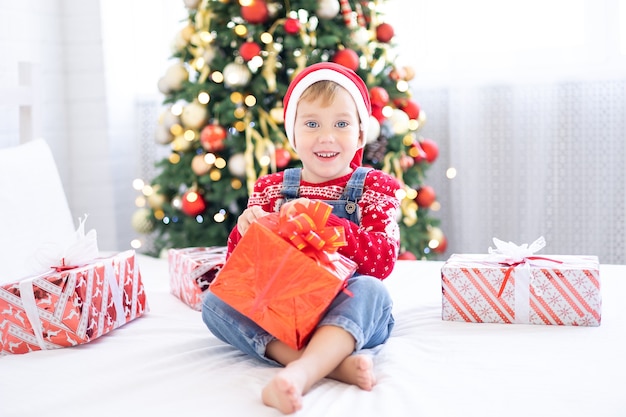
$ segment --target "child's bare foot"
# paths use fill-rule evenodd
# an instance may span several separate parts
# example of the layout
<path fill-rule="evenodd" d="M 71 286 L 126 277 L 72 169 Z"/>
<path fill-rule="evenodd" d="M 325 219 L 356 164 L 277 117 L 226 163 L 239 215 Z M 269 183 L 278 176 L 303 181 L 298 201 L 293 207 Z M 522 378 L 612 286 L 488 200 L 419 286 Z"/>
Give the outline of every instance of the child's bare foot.
<path fill-rule="evenodd" d="M 302 408 L 302 392 L 297 383 L 296 375 L 283 368 L 265 387 L 262 392 L 262 399 L 264 404 L 276 408 L 284 414 L 290 414 L 294 413 Z"/>
<path fill-rule="evenodd" d="M 374 373 L 374 366 L 371 356 L 358 354 L 346 357 L 343 361 L 328 377 L 357 386 L 362 389 L 368 391 L 372 390 L 376 383 L 376 379 Z"/>

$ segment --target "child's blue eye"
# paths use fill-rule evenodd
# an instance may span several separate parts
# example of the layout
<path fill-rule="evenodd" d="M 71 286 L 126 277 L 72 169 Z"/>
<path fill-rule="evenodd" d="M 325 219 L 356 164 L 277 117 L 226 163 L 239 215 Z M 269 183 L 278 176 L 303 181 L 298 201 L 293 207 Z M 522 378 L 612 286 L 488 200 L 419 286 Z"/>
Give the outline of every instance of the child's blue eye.
<path fill-rule="evenodd" d="M 346 127 L 348 126 L 348 122 L 342 121 L 338 122 L 337 123 L 337 127 Z"/>
<path fill-rule="evenodd" d="M 318 127 L 318 123 L 314 121 L 309 121 L 305 123 L 305 126 L 309 128 L 314 128 Z"/>

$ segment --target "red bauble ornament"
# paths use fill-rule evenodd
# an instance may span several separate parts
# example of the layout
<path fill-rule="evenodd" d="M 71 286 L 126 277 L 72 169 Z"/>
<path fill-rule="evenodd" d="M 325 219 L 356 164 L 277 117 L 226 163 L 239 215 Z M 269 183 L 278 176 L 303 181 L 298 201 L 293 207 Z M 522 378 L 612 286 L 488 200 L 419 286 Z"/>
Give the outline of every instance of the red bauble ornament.
<path fill-rule="evenodd" d="M 417 120 L 421 111 L 419 105 L 413 100 L 407 99 L 409 100 L 401 100 L 398 106 L 399 109 L 403 111 L 408 115 L 410 119 Z"/>
<path fill-rule="evenodd" d="M 405 71 L 401 68 L 395 68 L 391 70 L 389 74 L 389 78 L 394 81 L 399 81 L 405 79 Z"/>
<path fill-rule="evenodd" d="M 408 155 L 402 155 L 399 159 L 400 168 L 405 172 L 414 166 L 415 162 L 414 158 Z"/>
<path fill-rule="evenodd" d="M 434 140 L 427 138 L 420 140 L 420 145 L 423 150 L 426 154 L 426 160 L 430 163 L 434 162 L 437 159 L 439 151 L 437 143 Z"/>
<path fill-rule="evenodd" d="M 359 64 L 359 56 L 354 50 L 350 49 L 343 49 L 336 52 L 332 59 L 332 61 L 354 71 L 358 70 Z"/>
<path fill-rule="evenodd" d="M 202 129 L 200 136 L 200 141 L 202 146 L 206 151 L 213 152 L 219 151 L 224 149 L 224 141 L 227 137 L 227 133 L 226 129 L 218 124 L 213 123 L 206 126 Z"/>
<path fill-rule="evenodd" d="M 379 86 L 376 86 L 371 88 L 369 92 L 370 94 L 370 98 L 372 105 L 383 107 L 389 102 L 389 94 L 384 88 Z"/>
<path fill-rule="evenodd" d="M 241 16 L 248 22 L 254 24 L 261 24 L 266 22 L 269 16 L 269 11 L 265 0 L 254 0 L 248 5 L 241 7 Z"/>
<path fill-rule="evenodd" d="M 390 41 L 393 37 L 395 33 L 393 28 L 390 24 L 386 23 L 381 23 L 383 24 L 378 25 L 376 29 L 376 37 L 379 42 L 383 42 L 386 43 Z"/>
<path fill-rule="evenodd" d="M 415 200 L 419 207 L 426 208 L 430 207 L 434 203 L 436 199 L 436 194 L 434 190 L 431 186 L 425 185 L 417 189 L 417 195 Z"/>
<path fill-rule="evenodd" d="M 277 148 L 275 151 L 275 159 L 277 168 L 283 168 L 287 166 L 291 160 L 291 156 L 288 150 L 284 148 Z"/>
<path fill-rule="evenodd" d="M 402 251 L 398 256 L 398 260 L 415 260 L 417 259 L 415 255 L 412 252 L 408 251 Z"/>
<path fill-rule="evenodd" d="M 447 239 L 444 235 L 439 241 L 439 245 L 435 248 L 434 247 L 433 252 L 438 253 L 436 254 L 441 254 L 445 252 L 447 248 Z"/>
<path fill-rule="evenodd" d="M 247 41 L 242 44 L 239 49 L 240 56 L 246 61 L 250 60 L 256 56 L 258 56 L 261 51 L 261 47 L 256 43 L 252 41 Z"/>
<path fill-rule="evenodd" d="M 294 18 L 287 18 L 284 24 L 284 26 L 286 33 L 293 35 L 298 33 L 300 30 L 301 25 L 299 20 Z"/>
<path fill-rule="evenodd" d="M 413 158 L 416 163 L 419 163 L 426 159 L 427 155 L 426 153 L 418 142 L 413 142 L 410 147 L 408 153 Z"/>
<path fill-rule="evenodd" d="M 385 116 L 384 116 L 382 111 L 383 107 L 374 105 L 372 105 L 372 116 L 376 118 L 381 125 L 385 119 Z"/>
<path fill-rule="evenodd" d="M 188 191 L 181 197 L 181 209 L 186 215 L 191 216 L 196 216 L 202 213 L 206 208 L 206 204 L 202 196 L 195 191 Z"/>

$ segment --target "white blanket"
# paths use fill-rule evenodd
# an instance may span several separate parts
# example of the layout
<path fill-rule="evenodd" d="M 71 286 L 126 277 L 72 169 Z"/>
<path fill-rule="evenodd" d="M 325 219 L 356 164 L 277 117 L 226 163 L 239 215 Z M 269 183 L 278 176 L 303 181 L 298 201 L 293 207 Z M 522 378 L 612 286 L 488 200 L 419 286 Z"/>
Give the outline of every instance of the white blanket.
<path fill-rule="evenodd" d="M 626 417 L 626 265 L 602 265 L 600 269 L 603 299 L 602 325 L 598 327 L 480 324 L 441 321 L 441 263 L 430 261 L 400 261 L 386 282 L 395 300 L 396 326 L 390 339 L 375 359 L 378 383 L 371 393 L 331 380 L 322 380 L 304 399 L 304 409 L 296 415 L 322 417 L 343 416 L 508 417 Z M 260 397 L 261 389 L 277 370 L 247 357 L 213 337 L 202 323 L 201 316 L 169 293 L 167 261 L 139 255 L 139 262 L 148 297 L 149 313 L 88 344 L 70 348 L 0 357 L 0 416 L 107 416 L 280 416 L 279 412 L 262 404 Z"/>

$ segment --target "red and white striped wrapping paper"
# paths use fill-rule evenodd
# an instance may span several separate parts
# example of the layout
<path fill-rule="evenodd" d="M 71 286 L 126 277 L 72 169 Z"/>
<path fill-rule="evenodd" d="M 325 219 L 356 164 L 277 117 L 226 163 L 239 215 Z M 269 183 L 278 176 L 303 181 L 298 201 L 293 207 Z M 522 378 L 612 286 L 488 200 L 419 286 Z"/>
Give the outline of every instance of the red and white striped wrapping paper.
<path fill-rule="evenodd" d="M 599 326 L 601 322 L 601 307 L 602 301 L 598 258 L 594 256 L 549 255 L 530 258 L 514 266 L 492 262 L 489 255 L 477 254 L 465 255 L 453 254 L 444 264 L 441 270 L 442 286 L 442 319 L 448 321 L 459 321 L 483 323 L 515 323 L 584 326 Z"/>
<path fill-rule="evenodd" d="M 26 353 L 33 351 L 54 349 L 87 343 L 144 314 L 147 309 L 146 297 L 134 251 L 130 250 L 109 257 L 96 259 L 83 266 L 55 269 L 37 276 L 10 283 L 0 285 L 0 355 Z"/>
<path fill-rule="evenodd" d="M 216 247 L 193 247 L 177 249 L 169 249 L 168 254 L 168 261 L 171 293 L 195 310 L 200 311 L 202 308 L 202 298 L 209 286 L 223 266 L 225 262 L 227 248 L 224 246 Z"/>

